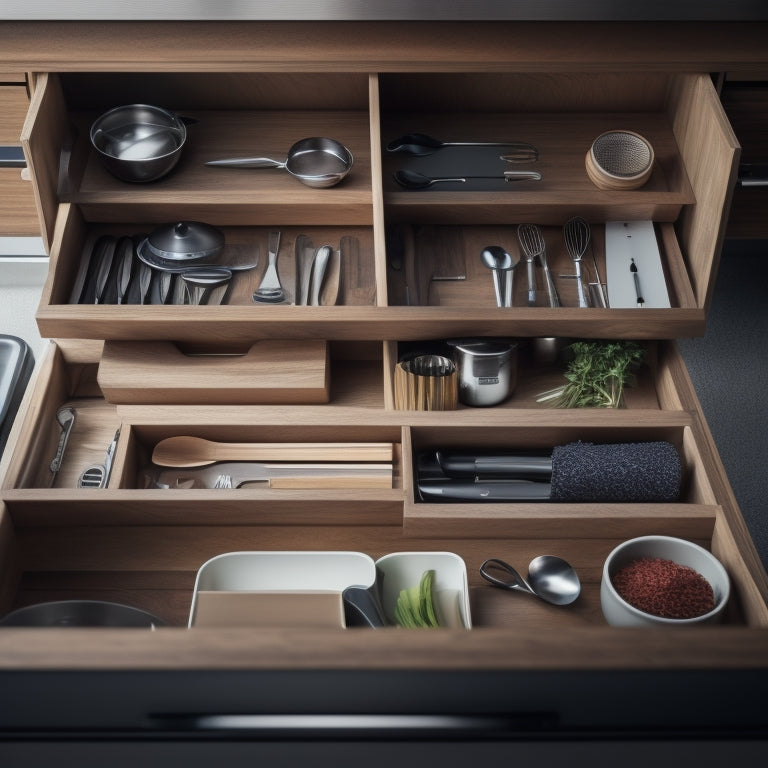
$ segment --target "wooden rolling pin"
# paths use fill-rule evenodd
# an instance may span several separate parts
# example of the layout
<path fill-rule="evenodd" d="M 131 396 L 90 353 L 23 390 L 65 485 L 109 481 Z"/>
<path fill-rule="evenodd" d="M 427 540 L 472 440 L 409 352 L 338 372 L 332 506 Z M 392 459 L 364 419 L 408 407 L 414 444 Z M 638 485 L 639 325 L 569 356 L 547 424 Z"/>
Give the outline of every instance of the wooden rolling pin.
<path fill-rule="evenodd" d="M 393 444 L 384 442 L 316 443 L 227 443 L 211 441 L 193 436 L 176 436 L 159 441 L 153 450 L 152 461 L 155 465 L 171 467 L 198 467 L 222 461 L 276 461 L 389 462 L 393 461 Z"/>

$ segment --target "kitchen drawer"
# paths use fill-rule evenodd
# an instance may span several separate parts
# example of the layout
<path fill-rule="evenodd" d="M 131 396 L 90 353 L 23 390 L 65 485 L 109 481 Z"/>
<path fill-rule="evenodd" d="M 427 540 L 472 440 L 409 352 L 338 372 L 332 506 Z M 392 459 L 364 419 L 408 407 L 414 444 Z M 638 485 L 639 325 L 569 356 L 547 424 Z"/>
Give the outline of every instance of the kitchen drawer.
<path fill-rule="evenodd" d="M 634 730 L 671 722 L 691 728 L 748 729 L 760 725 L 759 707 L 699 712 L 689 723 L 678 711 L 734 684 L 749 692 L 767 667 L 768 589 L 674 344 L 659 343 L 652 380 L 656 406 L 648 406 L 648 394 L 625 409 L 560 412 L 534 407 L 457 411 L 449 422 L 434 412 L 402 412 L 340 399 L 322 407 L 114 405 L 104 402 L 97 381 L 98 350 L 51 346 L 16 434 L 13 460 L 6 463 L 0 510 L 0 613 L 47 600 L 103 600 L 141 607 L 166 623 L 154 630 L 0 628 L 0 655 L 6 668 L 49 675 L 99 672 L 115 691 L 151 670 L 150 687 L 163 677 L 165 694 L 148 704 L 148 689 L 110 709 L 62 708 L 57 695 L 45 699 L 35 718 L 36 728 L 66 728 L 72 717 L 95 728 L 184 728 L 185 719 L 210 714 L 291 714 L 313 702 L 336 713 L 513 713 L 500 732 L 568 730 L 582 724 Z M 220 553 L 251 550 L 359 551 L 375 559 L 392 552 L 454 552 L 465 561 L 468 573 L 473 629 L 417 631 L 393 629 L 187 628 L 196 572 L 204 562 Z M 447 445 L 540 450 L 574 439 L 601 441 L 667 439 L 680 451 L 684 469 L 684 492 L 673 504 L 419 504 L 413 496 L 413 458 L 418 451 Z M 397 449 L 391 490 L 157 489 L 138 488 L 137 476 L 158 440 L 183 433 L 224 441 L 359 440 L 391 441 Z M 603 619 L 598 595 L 602 563 L 612 548 L 627 537 L 660 532 L 693 540 L 714 552 L 731 575 L 732 595 L 724 624 L 681 631 L 610 628 Z M 575 565 L 582 582 L 582 594 L 572 606 L 561 608 L 485 585 L 477 570 L 486 557 L 499 557 L 520 567 L 541 553 L 557 554 Z M 80 415 L 56 486 L 44 484 L 56 408 L 74 403 Z M 110 484 L 106 489 L 71 488 L 81 466 L 101 460 L 117 425 L 122 428 Z M 638 706 L 606 708 L 600 697 L 573 694 L 615 685 Z M 217 694 L 214 676 L 234 674 L 249 682 L 247 696 Z M 181 672 L 212 681 L 204 701 L 184 698 Z M 648 706 L 663 690 L 675 692 L 676 707 Z M 425 695 L 401 699 L 417 678 Z M 31 715 L 23 706 L 12 717 L 21 724 Z"/>
<path fill-rule="evenodd" d="M 44 374 L 37 378 L 24 439 L 17 447 L 2 486 L 37 493 L 49 488 L 51 493 L 73 490 L 84 467 L 104 462 L 105 452 L 119 426 L 129 424 L 131 430 L 121 438 L 110 488 L 142 488 L 136 478 L 141 462 L 147 461 L 154 441 L 184 433 L 194 424 L 197 436 L 220 441 L 367 441 L 370 429 L 395 429 L 399 443 L 401 426 L 419 427 L 448 422 L 459 432 L 478 426 L 563 424 L 562 433 L 574 435 L 568 424 L 601 424 L 609 437 L 642 421 L 654 429 L 677 431 L 676 442 L 682 446 L 681 427 L 691 425 L 686 411 L 693 405 L 680 397 L 677 379 L 686 374 L 664 343 L 645 343 L 645 362 L 637 369 L 634 385 L 625 389 L 622 409 L 553 409 L 537 401 L 540 394 L 564 382 L 562 362 L 535 362 L 521 343 L 517 385 L 512 396 L 494 408 L 475 408 L 462 405 L 450 412 L 400 411 L 393 409 L 393 363 L 397 354 L 397 344 L 332 342 L 328 346 L 328 400 L 323 405 L 297 402 L 294 392 L 259 405 L 255 395 L 249 401 L 240 396 L 241 376 L 229 376 L 228 365 L 241 363 L 243 355 L 194 356 L 217 370 L 221 384 L 193 401 L 174 395 L 171 385 L 165 390 L 158 371 L 125 378 L 122 386 L 112 391 L 125 367 L 144 365 L 137 360 L 168 356 L 175 360 L 183 354 L 174 344 L 153 342 L 69 342 L 62 340 L 49 348 Z M 58 475 L 52 478 L 49 469 L 62 432 L 56 411 L 69 407 L 76 409 L 76 418 Z M 123 454 L 132 467 L 123 476 Z M 154 389 L 162 396 L 157 402 L 151 400 Z M 334 424 L 339 431 L 336 437 L 328 433 Z M 118 354 L 126 347 L 129 355 L 121 359 Z M 375 439 L 394 440 L 393 434 Z M 136 394 L 127 386 L 132 380 Z"/>
<path fill-rule="evenodd" d="M 436 338 L 448 335 L 557 335 L 659 339 L 702 334 L 739 149 L 708 76 L 642 73 L 420 75 L 210 74 L 199 83 L 190 74 L 40 75 L 23 136 L 50 242 L 52 270 L 37 315 L 42 334 L 59 338 L 158 339 L 211 344 L 224 337 L 236 344 L 267 337 L 363 340 Z M 220 307 L 82 306 L 70 303 L 75 277 L 98 233 L 144 234 L 159 223 L 194 218 L 223 228 L 235 248 L 258 244 L 261 262 Z M 559 274 L 572 271 L 559 228 L 577 213 L 591 221 L 596 263 L 604 270 L 604 221 L 653 219 L 671 309 L 578 309 Z M 540 146 L 542 180 L 535 188 L 459 191 L 399 190 L 390 176 L 402 158 L 386 151 L 386 144 L 411 126 L 440 135 L 508 135 Z M 99 111 L 114 103 L 115 93 L 124 101 L 157 101 L 197 121 L 189 127 L 190 147 L 174 173 L 156 183 L 132 186 L 109 177 L 88 147 L 88 127 Z M 360 242 L 357 262 L 343 269 L 338 304 L 331 306 L 253 306 L 249 296 L 263 269 L 267 232 L 282 229 L 288 255 L 280 257 L 289 285 L 292 279 L 293 245 L 298 234 L 309 234 L 315 245 L 352 236 Z M 492 241 L 516 253 L 515 225 L 528 220 L 544 225 L 551 267 L 570 306 L 495 307 L 490 273 L 479 262 L 479 252 Z M 353 172 L 337 188 L 308 189 L 286 174 L 205 168 L 201 163 L 216 156 L 273 152 L 284 155 L 292 141 L 310 133 L 333 136 L 347 143 L 355 156 Z M 649 134 L 659 158 L 645 188 L 629 192 L 604 192 L 590 184 L 583 159 L 593 137 L 615 127 L 634 127 Z M 446 251 L 465 269 L 459 281 L 441 281 Z"/>

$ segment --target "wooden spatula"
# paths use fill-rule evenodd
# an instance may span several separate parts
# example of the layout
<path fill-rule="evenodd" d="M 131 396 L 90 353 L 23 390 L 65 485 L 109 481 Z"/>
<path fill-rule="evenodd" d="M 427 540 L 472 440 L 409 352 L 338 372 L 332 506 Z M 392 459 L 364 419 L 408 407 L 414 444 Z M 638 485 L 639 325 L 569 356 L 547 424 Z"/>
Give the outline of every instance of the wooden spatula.
<path fill-rule="evenodd" d="M 393 458 L 393 444 L 384 442 L 316 443 L 226 443 L 211 441 L 193 436 L 176 436 L 162 440 L 156 444 L 152 457 L 153 463 L 160 466 L 177 467 L 190 467 L 203 466 L 221 461 L 276 461 L 391 462 Z"/>

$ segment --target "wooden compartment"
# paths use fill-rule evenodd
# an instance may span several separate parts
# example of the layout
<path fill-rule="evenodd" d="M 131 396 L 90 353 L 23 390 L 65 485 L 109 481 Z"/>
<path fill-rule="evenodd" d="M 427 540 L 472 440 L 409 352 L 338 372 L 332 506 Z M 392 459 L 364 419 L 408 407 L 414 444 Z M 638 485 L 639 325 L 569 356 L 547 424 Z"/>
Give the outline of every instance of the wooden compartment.
<path fill-rule="evenodd" d="M 45 217 L 46 235 L 52 240 L 56 211 L 61 201 L 80 204 L 88 221 L 142 221 L 163 223 L 180 217 L 222 226 L 255 224 L 314 225 L 333 222 L 339 225 L 370 225 L 372 221 L 372 193 L 367 76 L 332 74 L 181 75 L 144 73 L 100 74 L 86 73 L 61 75 L 42 74 L 37 79 L 23 138 Z M 189 119 L 188 140 L 178 166 L 166 177 L 150 184 L 130 184 L 114 178 L 101 165 L 89 141 L 90 124 L 100 114 L 118 104 L 154 103 Z M 330 136 L 347 145 L 355 159 L 353 169 L 343 183 L 330 189 L 311 189 L 281 170 L 242 170 L 205 167 L 206 161 L 229 156 L 270 156 L 283 161 L 292 143 L 309 136 Z"/>
<path fill-rule="evenodd" d="M 204 77 L 198 95 L 196 79 L 181 73 L 125 74 L 114 81 L 122 100 L 154 100 L 197 116 L 189 155 L 170 176 L 150 185 L 131 185 L 113 179 L 98 164 L 85 139 L 89 122 L 113 96 L 106 74 L 39 75 L 23 139 L 46 224 L 54 272 L 37 313 L 42 334 L 61 338 L 160 339 L 187 342 L 214 342 L 223 336 L 238 344 L 265 337 L 361 340 L 437 338 L 441 335 L 569 335 L 585 337 L 675 338 L 702 334 L 738 149 L 710 80 L 703 75 L 478 73 L 340 75 L 336 74 L 220 73 Z M 360 239 L 358 267 L 343 268 L 338 305 L 326 307 L 247 307 L 250 284 L 231 295 L 234 305 L 177 310 L 164 307 L 80 307 L 67 304 L 83 248 L 101 227 L 139 230 L 184 217 L 225 227 L 234 239 L 251 237 L 251 227 L 285 229 L 289 238 L 303 231 L 336 244 L 346 234 Z M 555 230 L 577 213 L 593 224 L 596 258 L 600 264 L 603 222 L 638 218 L 655 221 L 672 309 L 580 309 L 576 307 L 516 306 L 501 311 L 493 305 L 489 277 L 477 268 L 478 249 L 497 239 L 513 247 L 515 225 L 527 221 L 547 226 L 555 274 L 571 266 Z M 544 178 L 537 191 L 405 191 L 392 189 L 391 170 L 400 160 L 381 146 L 413 125 L 442 137 L 445 131 L 495 136 L 513 126 L 540 148 Z M 221 147 L 248 154 L 261 134 L 278 143 L 302 126 L 327 134 L 348 124 L 356 176 L 327 191 L 307 188 L 286 175 L 199 167 Z M 615 193 L 597 189 L 587 178 L 583 160 L 593 135 L 625 123 L 645 131 L 656 145 L 658 161 L 650 182 L 642 190 Z M 447 249 L 464 259 L 466 281 L 430 282 L 444 268 L 440 258 Z M 391 228 L 404 226 L 419 230 L 410 256 L 392 250 Z M 426 297 L 416 307 L 417 283 Z M 282 257 L 288 281 L 291 265 Z"/>
<path fill-rule="evenodd" d="M 491 426 L 433 427 L 412 427 L 403 444 L 404 455 L 410 457 L 410 464 L 406 461 L 406 486 L 413 492 L 407 494 L 403 524 L 406 532 L 414 536 L 429 536 L 431 531 L 440 530 L 443 536 L 460 539 L 489 537 L 502 534 L 510 538 L 559 538 L 566 529 L 573 538 L 600 537 L 615 526 L 627 538 L 652 533 L 685 537 L 700 541 L 710 537 L 718 509 L 717 501 L 704 470 L 687 415 L 682 413 L 660 415 L 646 412 L 623 414 L 612 420 L 600 419 L 591 408 L 587 413 L 576 414 L 568 425 L 549 414 L 528 418 L 528 414 L 520 414 L 513 425 L 496 428 Z M 664 441 L 675 446 L 682 466 L 679 498 L 674 501 L 654 502 L 558 502 L 554 501 L 493 503 L 479 501 L 462 503 L 431 503 L 420 498 L 417 489 L 417 456 L 437 450 L 484 454 L 491 453 L 550 456 L 554 448 L 581 441 L 602 445 Z"/>
<path fill-rule="evenodd" d="M 334 418 L 347 422 L 345 426 L 333 426 L 325 406 L 297 405 L 290 392 L 278 402 L 272 400 L 263 405 L 239 405 L 237 375 L 226 376 L 219 367 L 220 386 L 210 388 L 204 403 L 189 404 L 180 396 L 169 395 L 165 405 L 147 405 L 140 392 L 119 405 L 109 401 L 98 380 L 103 344 L 84 348 L 74 343 L 69 348 L 51 344 L 28 396 L 33 404 L 23 423 L 18 424 L 15 452 L 6 455 L 3 489 L 26 489 L 30 498 L 49 489 L 54 497 L 63 491 L 83 494 L 77 483 L 85 467 L 104 463 L 106 451 L 119 427 L 121 431 L 110 488 L 136 488 L 135 469 L 129 481 L 121 468 L 131 455 L 134 468 L 139 457 L 146 461 L 148 446 L 168 435 L 193 434 L 213 440 L 300 442 L 344 441 L 369 442 L 381 439 L 399 443 L 399 426 L 385 427 L 385 438 L 368 436 L 384 406 L 382 379 L 381 347 L 361 344 L 344 348 L 331 344 L 325 372 L 329 374 L 328 402 L 333 408 Z M 58 409 L 74 408 L 75 419 L 58 473 L 54 476 L 49 469 L 62 432 L 56 416 Z M 150 422 L 141 430 L 135 425 Z M 87 499 L 94 491 L 85 489 Z M 236 364 L 242 359 L 233 355 Z"/>
<path fill-rule="evenodd" d="M 574 627 L 606 628 L 599 605 L 599 586 L 602 563 L 612 548 L 633 534 L 618 525 L 602 534 L 575 537 L 566 522 L 552 521 L 559 531 L 549 535 L 512 536 L 507 533 L 456 538 L 439 534 L 441 521 L 435 519 L 432 535 L 414 539 L 395 525 L 360 522 L 358 526 L 309 523 L 220 524 L 212 520 L 142 523 L 140 515 L 134 523 L 100 523 L 95 514 L 88 523 L 54 514 L 49 503 L 24 504 L 5 502 L 15 537 L 16 570 L 9 569 L 11 558 L 5 561 L 4 582 L 19 585 L 3 612 L 28 604 L 58 599 L 98 599 L 127 603 L 157 615 L 173 627 L 186 627 L 196 571 L 207 559 L 229 551 L 315 549 L 319 550 L 360 551 L 375 558 L 394 551 L 452 551 L 464 559 L 470 581 L 473 634 L 497 628 L 514 640 L 520 626 L 528 630 L 556 627 L 563 633 Z M 576 568 L 582 582 L 582 594 L 572 608 L 558 610 L 538 601 L 492 588 L 478 576 L 479 565 L 489 557 L 498 557 L 524 568 L 532 558 L 543 553 L 562 555 Z M 718 546 L 713 534 L 718 514 L 716 509 L 701 517 L 695 537 L 691 537 L 691 523 L 674 519 L 665 526 L 670 533 L 692 538 L 709 548 Z M 731 605 L 727 625 L 744 627 L 747 621 L 736 597 Z M 391 633 L 388 640 L 393 650 L 398 649 L 402 634 Z M 120 510 L 114 502 L 104 505 L 102 518 Z M 144 503 L 164 516 L 161 504 L 148 501 Z"/>
<path fill-rule="evenodd" d="M 496 223 L 511 219 L 517 223 L 562 224 L 569 216 L 580 215 L 595 222 L 611 218 L 675 221 L 683 207 L 696 202 L 674 125 L 675 113 L 682 105 L 672 102 L 671 78 L 665 75 L 575 73 L 563 76 L 547 74 L 446 74 L 381 75 L 380 86 L 385 204 L 392 219 L 419 216 L 428 221 L 451 222 L 458 213 L 464 223 Z M 653 146 L 656 158 L 650 179 L 641 189 L 623 192 L 600 190 L 587 178 L 584 159 L 594 139 L 608 130 L 638 131 Z M 511 150 L 500 147 L 453 147 L 416 157 L 400 152 L 388 152 L 386 146 L 399 137 L 418 131 L 448 142 L 521 142 L 535 146 L 539 159 L 529 162 L 506 162 L 500 157 Z M 442 177 L 468 177 L 466 182 L 440 184 L 421 191 L 404 190 L 392 177 L 399 168 Z M 539 170 L 541 181 L 472 180 L 472 176 L 500 176 L 504 171 Z"/>
<path fill-rule="evenodd" d="M 501 402 L 487 409 L 458 403 L 457 410 L 442 414 L 451 420 L 476 417 L 482 420 L 485 409 L 492 414 L 491 418 L 507 418 L 506 409 L 538 409 L 568 418 L 573 409 L 553 410 L 548 394 L 566 384 L 567 360 L 571 353 L 568 346 L 572 339 L 545 338 L 511 339 L 516 345 L 516 382 L 513 392 Z M 640 347 L 644 356 L 643 362 L 633 371 L 633 382 L 623 391 L 623 409 L 675 410 L 678 406 L 664 399 L 664 379 L 668 365 L 664 354 L 659 358 L 660 344 L 647 342 Z M 404 343 L 388 342 L 384 347 L 384 375 L 385 397 L 389 407 L 395 407 L 394 388 L 394 370 L 398 361 L 419 354 L 435 354 L 451 358 L 452 350 L 446 339 L 413 341 Z M 604 409 L 605 417 L 612 418 L 611 409 Z M 542 352 L 537 351 L 540 343 Z M 549 359 L 554 354 L 556 359 Z"/>

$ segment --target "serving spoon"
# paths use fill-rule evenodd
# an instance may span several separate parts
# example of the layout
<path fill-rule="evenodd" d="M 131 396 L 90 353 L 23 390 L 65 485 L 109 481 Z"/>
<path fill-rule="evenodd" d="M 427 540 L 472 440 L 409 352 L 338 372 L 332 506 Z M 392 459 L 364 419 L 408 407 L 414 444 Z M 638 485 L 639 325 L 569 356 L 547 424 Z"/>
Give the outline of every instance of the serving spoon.
<path fill-rule="evenodd" d="M 488 559 L 480 566 L 480 574 L 487 581 L 493 585 L 501 588 L 529 593 L 553 605 L 568 605 L 577 599 L 582 588 L 577 573 L 569 563 L 559 557 L 544 555 L 535 558 L 529 565 L 528 580 L 526 581 L 512 566 L 497 558 Z M 493 571 L 498 572 L 500 576 L 493 575 Z"/>
<path fill-rule="evenodd" d="M 481 253 L 481 258 L 486 267 L 492 270 L 497 303 L 497 307 L 510 307 L 512 303 L 513 271 L 516 265 L 509 253 L 499 246 L 494 246 L 485 247 Z"/>
<path fill-rule="evenodd" d="M 541 179 L 541 173 L 534 171 L 508 171 L 498 176 L 470 176 L 448 177 L 430 177 L 409 169 L 400 169 L 394 173 L 394 178 L 400 185 L 409 189 L 425 189 L 436 183 L 443 183 L 450 182 L 465 183 L 470 180 L 485 179 L 503 180 L 506 182 L 526 180 L 533 180 L 537 181 Z"/>
<path fill-rule="evenodd" d="M 409 133 L 390 142 L 386 148 L 388 152 L 400 152 L 416 156 L 422 156 L 431 154 L 440 149 L 447 147 L 510 147 L 514 150 L 504 156 L 508 162 L 529 162 L 538 159 L 538 150 L 531 144 L 520 142 L 445 142 L 421 133 Z"/>

